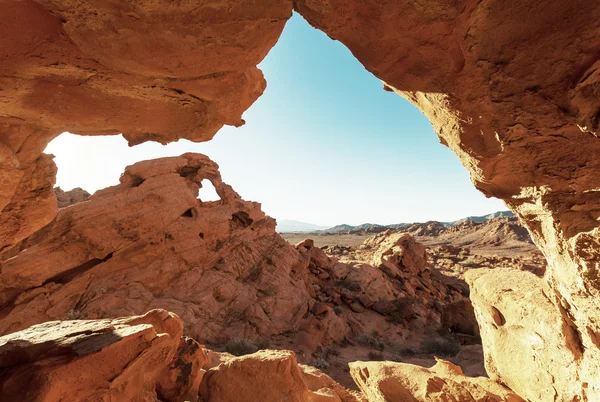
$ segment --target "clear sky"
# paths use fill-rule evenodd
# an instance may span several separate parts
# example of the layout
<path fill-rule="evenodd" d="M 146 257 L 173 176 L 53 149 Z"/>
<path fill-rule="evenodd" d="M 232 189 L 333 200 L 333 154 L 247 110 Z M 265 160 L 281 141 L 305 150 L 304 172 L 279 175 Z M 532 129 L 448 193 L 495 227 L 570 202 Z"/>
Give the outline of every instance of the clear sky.
<path fill-rule="evenodd" d="M 343 45 L 310 26 L 296 13 L 288 23 L 279 41 L 260 66 L 268 82 L 266 92 L 244 115 L 247 124 L 240 128 L 224 127 L 211 142 L 203 143 L 181 141 L 164 146 L 154 143 L 146 143 L 130 148 L 121 136 L 87 137 L 63 134 L 51 143 L 45 152 L 55 154 L 58 167 L 57 185 L 65 189 L 81 187 L 91 192 L 117 183 L 125 166 L 142 160 L 191 152 L 205 153 L 220 165 L 223 178 L 246 199 L 262 202 L 265 212 L 278 219 L 290 219 L 323 225 L 374 223 L 384 224 L 432 220 L 449 221 L 472 215 L 480 215 L 507 209 L 500 200 L 486 198 L 474 188 L 456 155 L 440 144 L 427 119 L 407 101 L 393 93 L 384 91 L 382 83 L 368 72 Z"/>

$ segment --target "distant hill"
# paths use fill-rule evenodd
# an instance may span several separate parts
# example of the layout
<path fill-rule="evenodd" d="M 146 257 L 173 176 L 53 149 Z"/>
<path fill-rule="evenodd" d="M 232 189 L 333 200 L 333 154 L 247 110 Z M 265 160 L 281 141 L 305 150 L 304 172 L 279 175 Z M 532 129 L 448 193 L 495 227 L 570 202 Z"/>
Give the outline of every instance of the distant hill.
<path fill-rule="evenodd" d="M 424 233 L 437 233 L 445 227 L 449 227 L 469 221 L 477 223 L 485 222 L 497 218 L 515 216 L 511 211 L 499 211 L 493 213 L 481 216 L 471 216 L 451 222 L 443 222 L 431 221 L 423 223 L 400 223 L 388 225 L 371 224 L 367 223 L 355 226 L 344 224 L 338 225 L 320 231 L 330 233 L 378 233 L 390 229 L 395 231 L 406 227 L 409 232 L 413 229 L 421 231 Z M 285 232 L 283 229 L 281 232 Z"/>
<path fill-rule="evenodd" d="M 325 226 L 321 226 L 303 222 L 292 220 L 277 220 L 277 224 L 276 231 L 282 233 L 307 232 L 311 232 L 318 231 L 328 228 Z"/>
<path fill-rule="evenodd" d="M 472 216 L 468 217 L 452 222 L 450 226 L 457 224 L 462 223 L 466 221 L 472 221 L 478 223 L 488 221 L 492 219 L 504 217 L 512 217 L 516 215 L 511 211 L 500 211 L 486 215 L 480 216 Z"/>

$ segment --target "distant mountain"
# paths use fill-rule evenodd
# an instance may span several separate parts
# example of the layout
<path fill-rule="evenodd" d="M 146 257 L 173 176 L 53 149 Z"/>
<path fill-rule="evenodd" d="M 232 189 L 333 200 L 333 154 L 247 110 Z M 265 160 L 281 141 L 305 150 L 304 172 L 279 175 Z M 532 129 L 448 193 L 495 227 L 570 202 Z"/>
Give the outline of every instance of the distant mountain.
<path fill-rule="evenodd" d="M 492 219 L 504 217 L 511 217 L 516 215 L 511 211 L 499 211 L 493 213 L 481 216 L 472 216 L 468 217 L 452 222 L 451 221 L 451 225 L 462 223 L 466 221 L 472 221 L 477 223 L 481 223 Z"/>
<path fill-rule="evenodd" d="M 511 211 L 500 211 L 482 216 L 471 216 L 451 222 L 443 222 L 431 221 L 423 223 L 400 223 L 388 225 L 383 225 L 366 223 L 356 226 L 345 224 L 338 225 L 321 231 L 328 233 L 378 233 L 389 229 L 393 230 L 397 230 L 405 228 L 409 231 L 413 230 L 425 233 L 437 233 L 445 227 L 449 227 L 469 221 L 477 223 L 485 222 L 495 218 L 508 217 L 515 216 Z"/>
<path fill-rule="evenodd" d="M 318 231 L 328 228 L 325 226 L 321 226 L 303 222 L 292 220 L 277 220 L 277 224 L 276 231 L 282 233 L 305 232 L 311 232 Z"/>
<path fill-rule="evenodd" d="M 332 233 L 344 232 L 349 231 L 356 230 L 356 226 L 354 226 L 346 224 L 341 224 L 333 227 L 324 229 L 324 231 Z"/>

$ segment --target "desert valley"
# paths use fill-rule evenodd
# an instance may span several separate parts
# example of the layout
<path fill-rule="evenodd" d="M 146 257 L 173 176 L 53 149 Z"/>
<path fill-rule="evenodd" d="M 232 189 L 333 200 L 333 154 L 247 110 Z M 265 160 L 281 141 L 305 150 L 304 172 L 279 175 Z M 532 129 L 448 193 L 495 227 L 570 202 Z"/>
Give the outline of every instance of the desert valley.
<path fill-rule="evenodd" d="M 297 0 L 145 1 L 0 0 L 0 401 L 338 402 L 600 402 L 600 139 L 600 2 L 588 0 L 413 1 Z M 135 149 L 144 143 L 209 142 L 225 126 L 243 127 L 249 109 L 265 92 L 267 80 L 259 67 L 293 17 L 302 16 L 310 26 L 342 44 L 378 84 L 378 91 L 400 95 L 427 117 L 440 142 L 457 156 L 475 188 L 486 197 L 501 200 L 509 211 L 450 222 L 412 222 L 386 226 L 369 224 L 285 232 L 264 210 L 259 197 L 251 202 L 228 183 L 235 170 L 220 166 L 208 154 L 190 151 L 128 163 L 117 183 L 93 192 L 57 187 L 57 162 L 44 150 L 65 131 L 88 137 L 121 135 Z M 406 163 L 403 177 L 385 177 L 380 199 L 397 187 L 409 198 L 412 165 Z M 290 186 L 269 192 L 287 192 L 302 175 L 316 186 L 320 178 L 302 170 L 320 162 L 308 150 Z M 364 197 L 351 174 L 342 170 L 337 177 L 348 199 Z M 237 150 L 239 171 L 265 162 L 247 150 Z M 299 185 L 318 210 L 329 193 Z M 284 118 L 273 142 L 288 135 Z M 217 199 L 205 199 L 201 190 L 213 186 Z M 339 138 L 317 146 L 343 148 Z M 352 162 L 361 169 L 380 157 Z M 427 189 L 444 203 L 441 188 Z M 363 130 L 367 142 L 377 143 L 368 128 Z M 311 135 L 293 139 L 293 149 Z M 278 165 L 266 167 L 275 176 Z"/>

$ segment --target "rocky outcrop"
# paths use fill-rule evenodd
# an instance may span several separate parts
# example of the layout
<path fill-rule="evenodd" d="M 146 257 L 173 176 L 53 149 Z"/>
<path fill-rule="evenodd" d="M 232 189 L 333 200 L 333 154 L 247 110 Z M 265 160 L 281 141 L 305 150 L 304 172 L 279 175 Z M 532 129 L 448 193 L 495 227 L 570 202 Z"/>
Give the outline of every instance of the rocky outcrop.
<path fill-rule="evenodd" d="M 359 392 L 349 391 L 315 368 L 297 364 L 295 354 L 290 351 L 263 350 L 247 356 L 235 357 L 206 350 L 192 339 L 182 336 L 183 324 L 177 316 L 162 310 L 153 310 L 141 316 L 113 319 L 60 321 L 45 322 L 0 338 L 0 400 L 27 401 L 126 401 L 205 402 L 271 401 L 326 402 L 367 402 Z"/>
<path fill-rule="evenodd" d="M 257 339 L 297 329 L 298 324 L 309 309 L 310 297 L 306 287 L 307 264 L 296 250 L 275 233 L 275 222 L 261 211 L 259 204 L 245 201 L 221 180 L 216 164 L 202 154 L 186 154 L 182 156 L 138 163 L 127 168 L 119 185 L 97 192 L 85 201 L 60 210 L 56 218 L 39 234 L 27 240 L 27 244 L 19 254 L 0 263 L 0 298 L 4 311 L 0 324 L 0 333 L 6 334 L 41 322 L 58 319 L 114 317 L 139 314 L 153 308 L 166 308 L 180 315 L 186 323 L 186 334 L 204 342 L 222 343 L 230 337 Z M 197 198 L 201 181 L 210 180 L 221 197 L 221 201 L 203 202 Z"/>
<path fill-rule="evenodd" d="M 481 377 L 473 378 L 465 377 L 459 367 L 449 362 L 442 360 L 438 360 L 436 365 L 430 369 L 408 364 L 388 362 L 355 362 L 350 364 L 351 373 L 354 379 L 370 402 L 393 402 L 397 401 L 414 402 L 441 402 L 450 401 L 473 402 L 524 402 L 526 401 L 505 387 L 487 378 Z"/>
<path fill-rule="evenodd" d="M 0 400 L 28 401 L 59 401 L 63 400 L 82 401 L 120 400 L 153 401 L 159 399 L 166 401 L 178 401 L 182 399 L 170 396 L 164 391 L 176 389 L 179 395 L 190 393 L 197 396 L 199 381 L 178 381 L 187 368 L 179 366 L 177 362 L 182 354 L 180 343 L 182 338 L 183 325 L 177 316 L 162 310 L 154 310 L 142 316 L 106 320 L 46 322 L 0 338 Z M 187 359 L 191 365 L 202 366 L 205 359 L 202 353 L 193 353 Z M 196 377 L 200 372 L 191 370 Z"/>
<path fill-rule="evenodd" d="M 582 336 L 573 323 L 567 308 L 556 305 L 552 289 L 541 279 L 530 273 L 516 270 L 473 270 L 466 275 L 472 289 L 471 296 L 481 331 L 485 355 L 485 366 L 490 378 L 506 385 L 529 401 L 566 401 L 577 400 L 583 395 L 589 401 L 598 400 L 600 396 L 600 384 L 594 369 L 598 363 L 582 343 Z"/>
<path fill-rule="evenodd" d="M 244 399 L 269 402 L 285 401 L 296 402 L 307 402 L 309 390 L 303 380 L 301 371 L 292 352 L 286 351 L 260 351 L 253 354 L 232 359 L 208 370 L 203 381 L 200 394 L 204 402 L 237 402 L 243 394 Z"/>
<path fill-rule="evenodd" d="M 56 195 L 58 208 L 63 208 L 77 203 L 83 201 L 89 197 L 90 193 L 78 187 L 68 191 L 64 191 L 59 187 L 55 187 L 54 191 Z"/>
<path fill-rule="evenodd" d="M 366 239 L 363 250 L 371 264 L 352 262 L 341 263 L 329 257 L 309 239 L 295 246 L 307 260 L 310 272 L 314 274 L 310 278 L 315 297 L 321 302 L 352 310 L 347 313 L 353 319 L 345 318 L 349 322 L 362 322 L 360 314 L 371 311 L 387 321 L 385 332 L 389 331 L 399 337 L 397 327 L 411 329 L 418 333 L 435 331 L 441 328 L 441 312 L 445 305 L 466 299 L 467 287 L 465 283 L 454 278 L 445 276 L 428 267 L 425 247 L 409 235 L 387 231 Z M 369 328 L 365 325 L 361 330 L 369 333 Z M 360 313 L 356 317 L 353 313 Z"/>
<path fill-rule="evenodd" d="M 131 145 L 150 140 L 165 143 L 185 138 L 195 141 L 207 141 L 224 125 L 241 126 L 244 122 L 240 115 L 263 93 L 266 83 L 257 65 L 276 42 L 292 10 L 292 1 L 265 0 L 258 4 L 233 0 L 199 4 L 168 4 L 158 1 L 145 1 L 128 4 L 90 3 L 68 0 L 36 1 L 3 1 L 0 16 L 0 75 L 2 110 L 0 117 L 0 183 L 0 250 L 25 238 L 51 221 L 56 213 L 56 201 L 52 192 L 55 174 L 54 162 L 41 153 L 49 141 L 64 131 L 90 135 L 123 134 Z"/>

